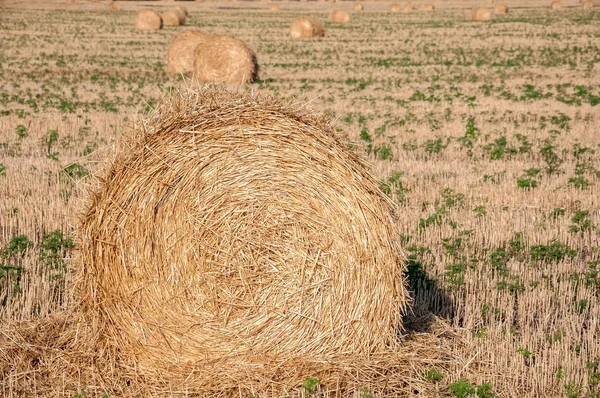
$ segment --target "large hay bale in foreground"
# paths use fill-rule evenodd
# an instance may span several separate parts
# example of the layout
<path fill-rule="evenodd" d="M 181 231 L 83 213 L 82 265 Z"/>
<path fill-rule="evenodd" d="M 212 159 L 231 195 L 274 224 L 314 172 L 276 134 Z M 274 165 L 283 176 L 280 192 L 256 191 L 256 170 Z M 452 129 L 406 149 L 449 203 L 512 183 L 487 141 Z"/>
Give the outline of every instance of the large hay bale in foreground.
<path fill-rule="evenodd" d="M 225 83 L 229 85 L 242 85 L 246 83 L 251 83 L 257 76 L 259 68 L 255 53 L 242 41 L 234 37 L 225 35 L 216 35 L 208 38 L 197 46 L 194 55 L 194 78 L 200 83 Z"/>
<path fill-rule="evenodd" d="M 251 380 L 255 374 L 271 372 L 286 380 L 286 368 L 293 374 L 310 371 L 310 377 L 320 377 L 309 369 L 296 368 L 304 362 L 321 363 L 324 378 L 339 358 L 356 364 L 372 355 L 396 351 L 402 311 L 408 300 L 399 238 L 391 212 L 393 206 L 360 160 L 336 136 L 326 120 L 311 115 L 301 106 L 284 105 L 278 99 L 203 89 L 167 101 L 144 121 L 137 123 L 120 146 L 120 151 L 105 171 L 91 198 L 80 228 L 80 272 L 76 286 L 87 324 L 97 328 L 96 334 L 142 375 L 154 372 L 161 380 L 186 377 L 186 385 L 217 387 L 241 377 Z"/>
<path fill-rule="evenodd" d="M 556 1 L 551 2 L 550 7 L 552 9 L 558 9 L 562 8 L 562 3 L 560 1 L 556 0 Z"/>
<path fill-rule="evenodd" d="M 592 10 L 594 8 L 594 4 L 593 1 L 589 0 L 582 2 L 582 6 L 584 10 Z"/>
<path fill-rule="evenodd" d="M 185 30 L 173 38 L 169 45 L 167 52 L 167 72 L 171 74 L 179 74 L 193 72 L 194 68 L 194 56 L 196 48 L 209 37 L 203 32 L 199 30 Z"/>
<path fill-rule="evenodd" d="M 491 17 L 491 13 L 489 9 L 488 8 L 480 7 L 481 8 L 476 8 L 472 9 L 471 14 L 471 20 L 474 21 L 479 21 L 481 22 L 486 21 L 490 21 Z"/>
<path fill-rule="evenodd" d="M 308 17 L 304 16 L 296 19 L 292 22 L 290 29 L 290 37 L 295 39 L 299 38 L 303 38 L 322 37 L 325 35 L 325 29 L 323 23 L 319 20 L 313 17 Z"/>
<path fill-rule="evenodd" d="M 138 12 L 136 16 L 135 24 L 137 29 L 142 30 L 160 30 L 163 26 L 163 22 L 161 16 L 155 10 L 149 9 L 145 9 Z"/>
<path fill-rule="evenodd" d="M 400 12 L 401 10 L 401 5 L 397 3 L 392 3 L 394 4 L 390 4 L 387 9 L 388 12 Z"/>
<path fill-rule="evenodd" d="M 502 4 L 496 4 L 494 8 L 494 13 L 497 14 L 505 14 L 508 12 L 508 8 L 506 5 Z"/>
<path fill-rule="evenodd" d="M 349 23 L 350 21 L 350 15 L 347 11 L 338 9 L 339 10 L 336 10 L 332 11 L 329 17 L 329 22 L 334 23 L 342 24 Z"/>

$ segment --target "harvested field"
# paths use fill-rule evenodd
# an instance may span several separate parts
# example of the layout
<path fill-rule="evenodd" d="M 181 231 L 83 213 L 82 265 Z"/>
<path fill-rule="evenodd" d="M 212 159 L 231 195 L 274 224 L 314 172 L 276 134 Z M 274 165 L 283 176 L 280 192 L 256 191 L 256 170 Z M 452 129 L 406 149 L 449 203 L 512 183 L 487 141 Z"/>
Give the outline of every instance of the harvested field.
<path fill-rule="evenodd" d="M 290 38 L 290 23 L 302 15 L 325 21 L 334 9 L 352 10 L 353 2 L 289 2 L 273 13 L 269 2 L 187 2 L 187 29 L 239 38 L 255 52 L 261 67 L 260 78 L 240 90 L 270 95 L 331 119 L 337 139 L 366 161 L 381 191 L 393 201 L 397 242 L 405 256 L 402 262 L 412 300 L 398 328 L 398 342 L 357 361 L 338 355 L 327 374 L 319 357 L 325 347 L 312 347 L 315 337 L 307 337 L 303 359 L 247 363 L 228 374 L 216 371 L 201 389 L 212 395 L 272 396 L 268 391 L 288 391 L 291 396 L 340 396 L 507 397 L 594 397 L 600 393 L 600 137 L 596 131 L 600 120 L 600 12 L 566 0 L 559 11 L 551 9 L 549 1 L 506 1 L 509 13 L 493 15 L 488 23 L 472 23 L 468 13 L 485 2 L 470 0 L 433 1 L 435 12 L 387 13 L 390 2 L 370 2 L 346 24 L 325 23 L 326 35 L 309 41 Z M 154 108 L 179 87 L 195 87 L 188 77 L 167 73 L 166 48 L 182 28 L 168 26 L 151 32 L 135 29 L 137 12 L 150 6 L 161 14 L 175 5 L 165 2 L 118 1 L 119 11 L 107 9 L 107 2 L 51 2 L 6 0 L 0 4 L 0 273 L 0 385 L 1 396 L 189 396 L 201 390 L 191 381 L 200 368 L 193 361 L 177 365 L 188 374 L 170 378 L 147 361 L 137 370 L 118 346 L 120 335 L 91 349 L 88 345 L 107 318 L 84 318 L 78 311 L 81 293 L 73 290 L 79 248 L 91 241 L 76 232 L 91 191 L 103 184 L 96 173 L 113 159 L 115 148 L 139 119 L 156 121 Z M 156 191 L 172 191 L 150 171 L 144 178 L 157 184 Z M 167 214 L 151 206 L 149 217 L 168 221 Z M 182 210 L 177 220 L 198 219 L 199 215 Z M 179 156 L 174 149 L 155 158 L 165 160 Z M 145 196 L 130 194 L 131 201 L 143 206 Z M 327 326 L 349 330 L 339 319 Z M 245 283 L 239 274 L 233 275 L 241 292 Z M 317 289 L 306 280 L 293 286 Z M 164 268 L 159 278 L 177 277 Z M 180 244 L 167 234 L 163 243 Z M 234 167 L 235 157 L 219 171 Z M 246 194 L 242 180 L 236 194 Z M 193 292 L 181 285 L 180 296 Z M 323 182 L 323 193 L 334 192 Z M 134 217 L 123 209 L 126 222 Z M 302 160 L 321 165 L 317 158 Z"/>

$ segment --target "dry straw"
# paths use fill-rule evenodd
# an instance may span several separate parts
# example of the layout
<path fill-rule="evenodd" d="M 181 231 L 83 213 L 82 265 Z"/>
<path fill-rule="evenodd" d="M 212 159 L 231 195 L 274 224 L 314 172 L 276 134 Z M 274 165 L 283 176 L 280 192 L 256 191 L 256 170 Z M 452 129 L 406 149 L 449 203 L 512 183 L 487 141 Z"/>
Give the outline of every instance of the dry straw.
<path fill-rule="evenodd" d="M 508 9 L 509 10 L 507 6 L 503 4 L 496 4 L 494 8 L 494 13 L 497 14 L 504 14 L 508 13 Z"/>
<path fill-rule="evenodd" d="M 550 8 L 553 9 L 558 9 L 562 8 L 562 3 L 559 1 L 554 1 L 550 4 Z"/>
<path fill-rule="evenodd" d="M 162 17 L 164 25 L 171 26 L 175 26 L 184 25 L 186 21 L 186 16 L 184 12 L 178 7 L 172 8 L 162 13 Z"/>
<path fill-rule="evenodd" d="M 397 3 L 392 3 L 394 4 L 390 4 L 387 9 L 388 12 L 400 12 L 401 10 L 401 5 Z"/>
<path fill-rule="evenodd" d="M 145 9 L 138 12 L 135 22 L 136 26 L 136 29 L 145 30 L 160 30 L 163 26 L 163 22 L 161 17 L 155 10 L 149 9 Z"/>
<path fill-rule="evenodd" d="M 481 7 L 482 8 L 476 8 L 472 9 L 471 14 L 471 20 L 474 21 L 478 21 L 482 22 L 486 21 L 490 21 L 491 17 L 491 13 L 489 9 Z"/>
<path fill-rule="evenodd" d="M 115 10 L 120 10 L 121 8 L 120 3 L 118 2 L 113 1 L 109 1 L 107 4 L 108 9 Z"/>
<path fill-rule="evenodd" d="M 311 377 L 327 377 L 336 360 L 357 361 L 399 348 L 397 340 L 402 312 L 409 300 L 403 276 L 403 256 L 393 218 L 393 206 L 363 162 L 339 139 L 325 120 L 273 98 L 211 90 L 189 92 L 164 104 L 125 138 L 116 157 L 102 175 L 100 187 L 93 192 L 80 229 L 81 249 L 77 290 L 87 325 L 98 325 L 97 336 L 118 351 L 121 358 L 134 364 L 139 373 L 154 373 L 162 378 L 192 378 L 201 387 L 228 383 L 214 374 L 253 379 L 253 373 L 272 372 L 283 379 L 308 366 Z"/>
<path fill-rule="evenodd" d="M 339 10 L 336 10 L 332 11 L 329 17 L 329 22 L 334 23 L 341 24 L 345 24 L 350 22 L 350 15 L 347 11 L 338 9 Z"/>
<path fill-rule="evenodd" d="M 234 37 L 225 35 L 216 35 L 210 37 L 199 44 L 196 48 L 194 56 L 194 78 L 200 83 L 225 83 L 229 85 L 241 85 L 246 83 L 250 83 L 257 77 L 259 69 L 255 53 L 242 41 Z"/>
<path fill-rule="evenodd" d="M 353 7 L 353 11 L 362 11 L 364 10 L 364 6 L 360 3 L 355 3 Z"/>
<path fill-rule="evenodd" d="M 435 10 L 435 6 L 433 4 L 427 3 L 422 3 L 417 6 L 417 9 L 423 11 L 431 11 Z"/>
<path fill-rule="evenodd" d="M 308 17 L 304 16 L 298 18 L 292 22 L 290 29 L 290 37 L 295 39 L 302 38 L 323 37 L 325 34 L 325 29 L 323 23 L 319 20 L 313 17 Z"/>
<path fill-rule="evenodd" d="M 209 37 L 200 30 L 186 30 L 174 37 L 170 43 L 167 52 L 167 72 L 171 74 L 179 74 L 193 72 L 194 68 L 194 54 L 197 47 Z"/>
<path fill-rule="evenodd" d="M 402 8 L 402 12 L 407 13 L 412 11 L 413 9 L 413 4 L 411 3 L 406 3 Z"/>
<path fill-rule="evenodd" d="M 273 11 L 280 11 L 280 6 L 277 4 L 273 4 L 270 6 L 270 10 Z"/>
<path fill-rule="evenodd" d="M 588 1 L 584 1 L 582 4 L 584 10 L 592 10 L 594 8 L 594 4 L 593 1 L 589 0 Z"/>

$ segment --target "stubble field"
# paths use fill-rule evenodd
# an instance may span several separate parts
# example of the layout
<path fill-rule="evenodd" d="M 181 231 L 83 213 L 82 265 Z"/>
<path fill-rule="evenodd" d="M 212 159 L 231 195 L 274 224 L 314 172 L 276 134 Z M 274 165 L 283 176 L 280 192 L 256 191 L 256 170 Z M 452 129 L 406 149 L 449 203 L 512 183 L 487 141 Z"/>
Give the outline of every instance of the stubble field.
<path fill-rule="evenodd" d="M 430 335 L 441 340 L 452 359 L 418 371 L 419 385 L 411 394 L 420 396 L 593 397 L 600 395 L 600 132 L 600 12 L 582 10 L 575 0 L 555 12 L 541 2 L 509 1 L 510 12 L 484 24 L 467 20 L 469 11 L 478 1 L 438 1 L 434 12 L 385 13 L 388 3 L 370 2 L 345 25 L 326 24 L 325 38 L 295 41 L 288 37 L 289 25 L 296 16 L 309 14 L 325 21 L 333 8 L 352 9 L 352 3 L 281 3 L 281 12 L 268 11 L 270 4 L 254 2 L 220 3 L 181 2 L 191 13 L 186 27 L 168 27 L 156 32 L 135 31 L 135 12 L 143 7 L 166 8 L 174 3 L 122 2 L 122 10 L 109 10 L 104 3 L 81 2 L 73 4 L 54 2 L 0 3 L 0 318 L 0 360 L 12 322 L 45 316 L 70 306 L 71 256 L 77 244 L 75 229 L 87 186 L 94 183 L 93 176 L 137 113 L 147 113 L 162 97 L 182 86 L 192 85 L 189 79 L 165 74 L 167 44 L 180 30 L 195 26 L 209 33 L 234 34 L 257 52 L 261 78 L 245 89 L 290 98 L 334 119 L 338 130 L 369 162 L 384 191 L 398 204 L 398 226 L 407 255 L 408 277 L 414 301 L 406 320 L 405 336 Z M 19 395 L 30 377 L 0 365 L 3 395 Z M 54 390 L 69 397 L 78 394 L 102 395 L 102 389 L 55 380 Z"/>

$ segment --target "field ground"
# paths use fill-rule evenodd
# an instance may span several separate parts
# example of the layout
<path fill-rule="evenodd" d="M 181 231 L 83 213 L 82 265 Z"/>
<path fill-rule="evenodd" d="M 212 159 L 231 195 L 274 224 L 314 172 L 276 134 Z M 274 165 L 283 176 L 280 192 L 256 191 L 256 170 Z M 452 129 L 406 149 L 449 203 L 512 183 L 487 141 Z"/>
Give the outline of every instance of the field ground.
<path fill-rule="evenodd" d="M 505 1 L 511 11 L 486 23 L 470 22 L 466 16 L 477 1 L 436 1 L 434 12 L 385 13 L 388 3 L 365 2 L 365 12 L 352 13 L 352 21 L 344 26 L 327 23 L 325 38 L 295 42 L 286 35 L 294 17 L 308 13 L 325 21 L 332 8 L 352 9 L 352 3 L 281 3 L 281 12 L 269 12 L 270 3 L 211 3 L 179 2 L 190 10 L 188 25 L 210 33 L 231 34 L 245 41 L 257 53 L 261 78 L 246 89 L 292 98 L 334 118 L 337 129 L 368 159 L 383 188 L 398 204 L 399 226 L 406 249 L 414 307 L 407 319 L 408 333 L 434 333 L 444 324 L 456 332 L 453 355 L 464 360 L 433 367 L 421 377 L 437 395 L 523 397 L 596 397 L 600 395 L 600 87 L 600 11 L 583 11 L 575 0 L 564 1 L 564 9 L 551 11 L 545 1 Z M 121 11 L 109 10 L 105 4 L 80 1 L 72 3 L 47 1 L 0 2 L 0 315 L 6 322 L 43 316 L 69 306 L 70 261 L 77 218 L 88 182 L 135 114 L 146 112 L 165 95 L 189 80 L 165 74 L 166 45 L 183 28 L 169 27 L 150 33 L 134 30 L 135 11 L 146 6 L 165 8 L 175 3 L 121 2 Z M 14 394 L 23 375 L 4 373 L 3 395 Z M 57 379 L 54 389 L 72 397 L 76 392 Z"/>

